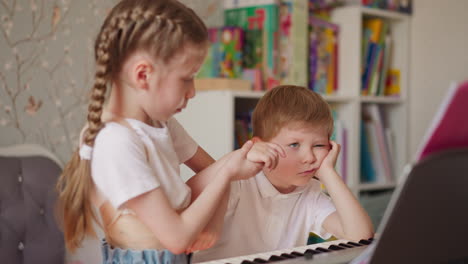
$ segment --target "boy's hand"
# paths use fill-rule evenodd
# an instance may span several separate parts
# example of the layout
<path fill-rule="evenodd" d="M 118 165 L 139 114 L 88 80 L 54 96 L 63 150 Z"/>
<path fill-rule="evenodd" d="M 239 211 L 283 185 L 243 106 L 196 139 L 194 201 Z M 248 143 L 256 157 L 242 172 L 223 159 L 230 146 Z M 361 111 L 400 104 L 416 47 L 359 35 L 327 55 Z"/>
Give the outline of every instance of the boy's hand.
<path fill-rule="evenodd" d="M 322 162 L 316 174 L 319 179 L 330 170 L 334 170 L 337 160 L 338 156 L 340 152 L 341 146 L 335 142 L 330 140 L 329 142 L 330 142 L 331 147 L 329 152 Z"/>
<path fill-rule="evenodd" d="M 275 143 L 263 142 L 256 138 L 252 140 L 255 142 L 253 146 L 250 150 L 247 155 L 247 160 L 252 162 L 264 164 L 264 168 L 265 167 L 271 170 L 277 167 L 280 155 L 282 157 L 286 156 L 285 152 L 281 146 Z"/>

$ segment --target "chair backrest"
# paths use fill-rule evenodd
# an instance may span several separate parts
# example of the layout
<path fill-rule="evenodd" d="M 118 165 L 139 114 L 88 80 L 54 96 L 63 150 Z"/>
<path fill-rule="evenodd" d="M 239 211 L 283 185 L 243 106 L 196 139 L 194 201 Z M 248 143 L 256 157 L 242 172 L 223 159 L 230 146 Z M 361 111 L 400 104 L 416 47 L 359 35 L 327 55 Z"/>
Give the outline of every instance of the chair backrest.
<path fill-rule="evenodd" d="M 55 216 L 55 204 L 57 196 L 55 189 L 56 182 L 62 170 L 59 161 L 48 150 L 36 145 L 19 145 L 0 149 L 0 263 L 23 263 L 28 264 L 37 263 L 60 264 L 64 263 L 65 250 L 63 235 L 58 227 Z"/>

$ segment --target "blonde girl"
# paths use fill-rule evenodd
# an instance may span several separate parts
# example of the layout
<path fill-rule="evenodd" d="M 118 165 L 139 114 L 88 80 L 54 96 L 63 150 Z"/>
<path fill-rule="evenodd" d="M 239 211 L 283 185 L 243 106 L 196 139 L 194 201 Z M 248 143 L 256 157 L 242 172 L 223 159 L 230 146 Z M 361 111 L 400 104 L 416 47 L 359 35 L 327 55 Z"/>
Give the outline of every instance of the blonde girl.
<path fill-rule="evenodd" d="M 206 27 L 193 11 L 175 0 L 122 0 L 110 11 L 101 28 L 95 43 L 96 74 L 87 114 L 87 126 L 81 138 L 80 147 L 66 166 L 58 182 L 60 214 L 67 248 L 72 251 L 78 248 L 86 235 L 94 234 L 93 221 L 98 221 L 106 234 L 102 244 L 103 263 L 186 263 L 191 261 L 187 252 L 209 246 L 213 243 L 199 242 L 201 232 L 212 224 L 213 219 L 222 219 L 224 204 L 219 203 L 229 190 L 229 183 L 234 180 L 252 177 L 265 166 L 273 167 L 277 164 L 279 150 L 272 146 L 268 148 L 257 148 L 250 142 L 214 163 L 210 156 L 200 148 L 172 116 L 187 106 L 188 100 L 195 96 L 193 80 L 203 61 L 208 44 Z M 190 182 L 191 188 L 182 181 L 179 174 L 179 167 L 182 162 L 198 173 Z M 111 91 L 106 100 L 108 86 Z"/>

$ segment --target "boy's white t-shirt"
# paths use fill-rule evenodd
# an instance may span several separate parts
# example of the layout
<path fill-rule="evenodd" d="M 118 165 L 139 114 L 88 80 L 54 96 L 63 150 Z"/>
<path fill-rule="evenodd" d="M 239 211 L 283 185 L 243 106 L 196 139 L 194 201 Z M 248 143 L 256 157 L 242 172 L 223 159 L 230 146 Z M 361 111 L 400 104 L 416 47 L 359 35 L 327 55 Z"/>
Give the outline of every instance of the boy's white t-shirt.
<path fill-rule="evenodd" d="M 223 229 L 220 239 L 212 248 L 198 252 L 194 255 L 193 262 L 199 262 L 252 254 L 269 251 L 306 245 L 309 232 L 313 232 L 326 240 L 332 236 L 323 229 L 322 224 L 326 217 L 336 210 L 330 198 L 321 191 L 320 182 L 313 179 L 306 185 L 298 188 L 290 194 L 280 194 L 262 172 L 261 172 L 254 177 L 247 180 L 238 181 L 231 183 L 231 192 Z"/>
<path fill-rule="evenodd" d="M 166 122 L 162 123 L 160 128 L 151 126 L 135 119 L 125 119 L 133 129 L 115 122 L 106 123 L 96 137 L 92 155 L 91 166 L 92 177 L 99 191 L 117 209 L 130 199 L 159 187 L 163 189 L 172 207 L 176 209 L 186 208 L 190 204 L 191 191 L 180 176 L 180 165 L 194 155 L 198 147 L 196 143 L 175 119 L 171 118 Z"/>

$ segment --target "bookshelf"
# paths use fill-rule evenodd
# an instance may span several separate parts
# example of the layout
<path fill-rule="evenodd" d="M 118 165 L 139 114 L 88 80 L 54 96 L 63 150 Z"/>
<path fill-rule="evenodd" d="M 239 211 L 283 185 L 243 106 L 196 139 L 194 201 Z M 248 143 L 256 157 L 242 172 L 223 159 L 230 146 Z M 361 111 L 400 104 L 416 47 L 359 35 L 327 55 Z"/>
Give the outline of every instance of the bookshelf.
<path fill-rule="evenodd" d="M 338 81 L 339 87 L 335 94 L 322 96 L 337 113 L 347 133 L 346 152 L 346 182 L 355 195 L 359 196 L 368 192 L 393 189 L 407 161 L 407 113 L 409 73 L 409 64 L 410 16 L 403 14 L 358 6 L 346 6 L 335 9 L 332 14 L 332 21 L 340 26 L 339 44 Z M 264 92 L 249 91 L 214 90 L 212 91 L 199 91 L 195 97 L 190 101 L 187 110 L 175 116 L 197 142 L 216 159 L 233 150 L 235 145 L 234 125 L 236 114 L 252 110 Z M 381 18 L 389 22 L 393 42 L 391 61 L 392 67 L 400 69 L 400 85 L 401 93 L 399 97 L 370 96 L 361 96 L 361 47 L 363 18 L 374 17 Z M 387 126 L 393 134 L 391 166 L 393 170 L 392 181 L 381 183 L 374 182 L 370 183 L 361 183 L 360 164 L 361 112 L 364 106 L 370 104 L 374 104 L 379 106 L 385 118 Z M 193 174 L 183 165 L 182 174 L 185 179 Z"/>
<path fill-rule="evenodd" d="M 332 21 L 340 26 L 339 45 L 339 62 L 338 75 L 339 90 L 352 98 L 350 102 L 353 106 L 355 113 L 348 115 L 354 122 L 353 126 L 349 127 L 350 132 L 348 153 L 349 159 L 348 173 L 349 177 L 347 183 L 356 195 L 368 192 L 393 189 L 396 185 L 405 165 L 408 161 L 407 156 L 407 138 L 408 132 L 407 119 L 409 79 L 410 16 L 405 14 L 354 5 L 334 9 L 332 13 Z M 380 18 L 388 23 L 392 42 L 390 61 L 391 66 L 400 70 L 400 93 L 399 97 L 375 96 L 365 96 L 361 95 L 362 80 L 361 76 L 362 60 L 362 51 L 361 47 L 363 34 L 363 21 L 368 18 Z M 391 148 L 393 149 L 390 160 L 392 171 L 391 176 L 392 180 L 384 182 L 374 182 L 366 183 L 361 181 L 360 156 L 361 147 L 360 127 L 362 110 L 368 105 L 376 105 L 380 108 L 392 137 Z"/>

